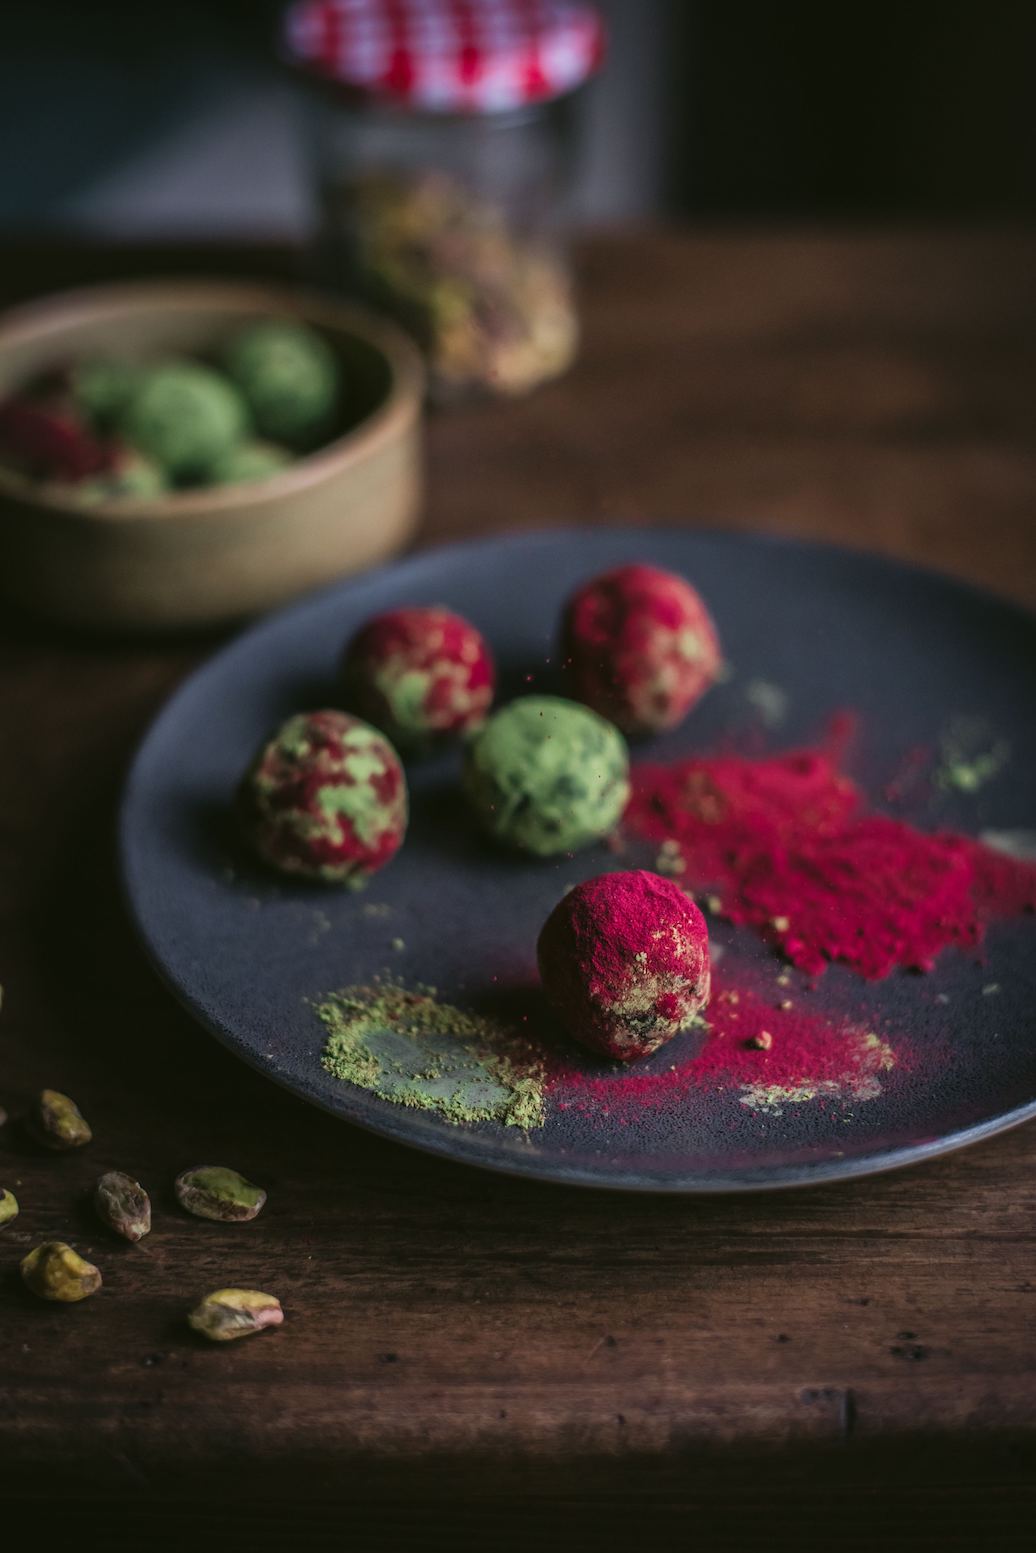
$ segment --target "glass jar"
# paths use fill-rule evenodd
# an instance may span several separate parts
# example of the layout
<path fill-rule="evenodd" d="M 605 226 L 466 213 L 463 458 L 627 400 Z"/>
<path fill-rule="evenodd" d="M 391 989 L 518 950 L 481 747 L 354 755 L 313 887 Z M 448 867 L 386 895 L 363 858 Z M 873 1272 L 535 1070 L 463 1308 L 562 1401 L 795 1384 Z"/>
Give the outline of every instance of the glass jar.
<path fill-rule="evenodd" d="M 411 0 L 412 46 L 403 68 L 394 53 L 376 91 L 360 76 L 371 55 L 341 49 L 341 27 L 355 26 L 357 0 L 332 0 L 338 29 L 333 70 L 323 54 L 325 87 L 315 108 L 315 157 L 320 210 L 317 268 L 321 281 L 393 314 L 415 335 L 427 354 L 433 395 L 441 402 L 477 394 L 518 395 L 563 372 L 573 361 L 579 339 L 569 251 L 569 208 L 574 159 L 575 89 L 600 57 L 600 20 L 591 7 L 570 4 L 514 5 L 515 33 L 497 29 L 475 54 L 458 52 L 456 32 L 443 31 L 438 49 L 430 49 L 435 17 L 456 16 L 448 0 Z M 541 62 L 552 39 L 542 31 L 551 23 L 568 25 L 569 55 L 561 57 L 564 91 L 553 90 L 559 75 L 529 70 L 530 46 Z M 496 0 L 486 11 L 498 29 L 507 6 Z M 360 11 L 383 13 L 385 0 L 359 0 Z M 522 40 L 519 70 L 515 39 Z M 505 58 L 499 38 L 509 41 Z"/>

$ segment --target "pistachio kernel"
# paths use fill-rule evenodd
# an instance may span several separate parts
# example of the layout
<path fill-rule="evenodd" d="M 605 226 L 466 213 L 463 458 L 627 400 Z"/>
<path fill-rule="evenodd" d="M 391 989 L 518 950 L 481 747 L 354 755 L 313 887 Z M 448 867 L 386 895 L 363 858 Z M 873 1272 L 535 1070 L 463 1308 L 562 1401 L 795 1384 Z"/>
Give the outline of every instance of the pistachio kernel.
<path fill-rule="evenodd" d="M 68 1245 L 59 1241 L 50 1241 L 41 1244 L 28 1253 L 21 1263 L 22 1278 L 31 1292 L 45 1300 L 69 1303 L 79 1301 L 93 1294 L 101 1287 L 102 1277 L 98 1269 L 81 1257 Z"/>
<path fill-rule="evenodd" d="M 256 1333 L 268 1327 L 280 1325 L 284 1319 L 281 1304 L 276 1297 L 257 1291 L 230 1288 L 213 1292 L 201 1300 L 188 1316 L 188 1322 L 192 1329 L 214 1342 L 230 1341 Z"/>
<path fill-rule="evenodd" d="M 55 1090 L 45 1089 L 39 1095 L 31 1120 L 32 1129 L 39 1140 L 48 1147 L 55 1150 L 68 1150 L 86 1145 L 92 1140 L 92 1131 L 75 1102 L 65 1095 Z"/>
<path fill-rule="evenodd" d="M 15 1196 L 9 1189 L 0 1188 L 0 1229 L 11 1223 L 19 1215 L 19 1205 Z"/>
<path fill-rule="evenodd" d="M 266 1192 L 249 1181 L 236 1171 L 227 1167 L 205 1166 L 183 1172 L 176 1180 L 175 1191 L 181 1206 L 195 1216 L 222 1222 L 247 1221 L 256 1218 L 266 1202 Z"/>
<path fill-rule="evenodd" d="M 119 1171 L 108 1171 L 98 1179 L 94 1192 L 94 1205 L 99 1218 L 117 1234 L 130 1241 L 137 1242 L 151 1231 L 151 1204 L 147 1193 L 139 1183 L 127 1174 Z"/>

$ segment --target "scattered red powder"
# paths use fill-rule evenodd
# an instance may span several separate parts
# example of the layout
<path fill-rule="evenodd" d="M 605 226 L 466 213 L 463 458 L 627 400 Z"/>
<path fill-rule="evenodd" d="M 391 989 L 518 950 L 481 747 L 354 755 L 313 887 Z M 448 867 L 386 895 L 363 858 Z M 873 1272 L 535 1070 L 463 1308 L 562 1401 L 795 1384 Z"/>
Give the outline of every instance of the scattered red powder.
<path fill-rule="evenodd" d="M 1007 918 L 1036 911 L 1036 865 L 1001 853 L 969 838 L 961 838 L 968 855 L 973 872 L 971 891 L 973 900 L 982 918 Z"/>
<path fill-rule="evenodd" d="M 930 792 L 932 784 L 933 752 L 928 746 L 918 745 L 907 751 L 893 775 L 885 784 L 881 795 L 888 804 L 900 804 L 909 800 L 916 802 Z"/>
<path fill-rule="evenodd" d="M 945 947 L 973 948 L 982 941 L 987 920 L 1036 910 L 1036 865 L 1003 856 L 964 836 L 946 832 L 929 835 L 888 816 L 864 812 L 862 795 L 825 750 L 807 750 L 759 760 L 730 756 L 634 767 L 633 790 L 623 823 L 628 834 L 661 845 L 685 888 L 717 891 L 720 913 L 735 923 L 752 925 L 801 969 L 818 975 L 830 961 L 840 961 L 868 979 L 880 979 L 898 967 L 928 970 Z"/>
<path fill-rule="evenodd" d="M 789 1000 L 769 997 L 744 985 L 744 977 L 737 977 L 735 986 L 719 980 L 707 1012 L 708 1032 L 699 1051 L 660 1071 L 626 1069 L 613 1075 L 588 1075 L 570 1067 L 556 1071 L 551 1083 L 552 1098 L 557 1107 L 617 1116 L 627 1104 L 635 1109 L 669 1107 L 695 1090 L 723 1091 L 740 1088 L 745 1103 L 763 1110 L 785 1103 L 820 1097 L 865 1099 L 879 1093 L 880 1075 L 902 1060 L 902 1053 L 865 1024 L 799 1008 L 777 1006 Z M 764 1034 L 770 1037 L 769 1044 L 758 1045 Z"/>

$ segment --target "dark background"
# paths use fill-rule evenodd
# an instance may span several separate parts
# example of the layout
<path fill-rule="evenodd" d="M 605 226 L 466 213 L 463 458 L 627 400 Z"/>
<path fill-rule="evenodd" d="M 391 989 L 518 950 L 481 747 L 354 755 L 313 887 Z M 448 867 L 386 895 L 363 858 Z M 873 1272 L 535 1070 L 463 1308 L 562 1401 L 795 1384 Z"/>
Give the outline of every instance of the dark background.
<path fill-rule="evenodd" d="M 677 106 L 672 187 L 674 206 L 682 212 L 788 216 L 1023 216 L 1036 208 L 1036 135 L 1034 131 L 1032 76 L 1036 43 L 1036 7 L 1017 3 L 942 5 L 916 0 L 898 4 L 752 4 L 742 0 L 670 5 L 666 8 L 680 38 L 672 97 Z"/>
<path fill-rule="evenodd" d="M 613 41 L 609 70 L 585 103 L 580 216 L 593 225 L 661 216 L 710 219 L 1026 218 L 1036 210 L 1036 149 L 1031 84 L 1036 48 L 1036 7 L 1022 4 L 782 4 L 719 0 L 612 0 L 606 4 Z M 34 237 L 56 232 L 103 238 L 301 236 L 310 218 L 303 113 L 274 52 L 280 5 L 266 0 L 181 0 L 174 6 L 52 0 L 46 5 L 5 8 L 0 63 L 0 234 Z"/>

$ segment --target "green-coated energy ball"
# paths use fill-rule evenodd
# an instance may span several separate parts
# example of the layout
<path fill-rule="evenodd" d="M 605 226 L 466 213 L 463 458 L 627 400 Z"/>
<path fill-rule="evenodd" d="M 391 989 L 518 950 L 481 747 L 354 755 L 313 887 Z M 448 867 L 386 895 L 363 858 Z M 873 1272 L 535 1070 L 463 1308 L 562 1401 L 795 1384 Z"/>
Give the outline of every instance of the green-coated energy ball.
<path fill-rule="evenodd" d="M 622 814 L 630 792 L 628 755 L 624 739 L 613 725 L 586 707 L 557 697 L 529 696 L 517 700 L 492 716 L 466 749 L 464 789 L 484 828 L 498 839 L 523 850 L 544 856 L 580 849 L 610 832 Z"/>
<path fill-rule="evenodd" d="M 241 443 L 230 449 L 214 463 L 209 472 L 209 482 L 213 484 L 235 484 L 263 480 L 278 472 L 293 462 L 293 457 L 289 451 L 275 444 L 258 440 L 254 440 Z"/>
<path fill-rule="evenodd" d="M 326 340 L 305 325 L 287 321 L 265 320 L 247 326 L 230 342 L 224 357 L 225 368 L 249 404 L 261 435 L 297 447 L 310 448 L 332 432 L 340 393 L 340 373 L 337 358 Z"/>
<path fill-rule="evenodd" d="M 211 467 L 245 436 L 248 426 L 248 409 L 234 386 L 215 371 L 197 362 L 179 360 L 157 365 L 141 374 L 139 383 L 126 408 L 121 422 L 124 435 L 143 455 L 156 461 L 175 479 L 203 478 Z"/>
<path fill-rule="evenodd" d="M 118 420 L 132 396 L 139 377 L 139 367 L 120 358 L 99 356 L 86 358 L 72 368 L 70 384 L 73 402 L 83 415 L 98 429 L 107 429 Z"/>

